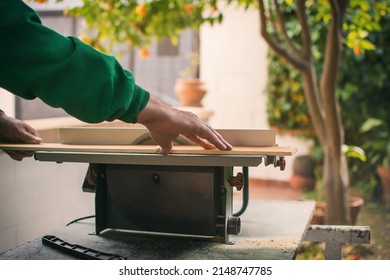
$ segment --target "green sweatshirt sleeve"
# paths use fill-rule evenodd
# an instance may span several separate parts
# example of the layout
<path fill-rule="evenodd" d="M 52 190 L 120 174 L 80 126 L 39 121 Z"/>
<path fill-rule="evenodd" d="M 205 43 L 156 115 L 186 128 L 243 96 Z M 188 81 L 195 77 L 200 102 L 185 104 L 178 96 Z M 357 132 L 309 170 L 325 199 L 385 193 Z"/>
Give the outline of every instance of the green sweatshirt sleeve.
<path fill-rule="evenodd" d="M 27 99 L 39 98 L 50 106 L 63 108 L 67 113 L 83 121 L 93 123 L 118 119 L 128 122 L 136 122 L 137 115 L 146 105 L 149 99 L 149 93 L 140 87 L 136 85 L 132 73 L 122 67 L 113 56 L 103 54 L 73 36 L 66 37 L 42 25 L 38 15 L 20 0 L 0 1 L 0 86 L 21 97 Z"/>

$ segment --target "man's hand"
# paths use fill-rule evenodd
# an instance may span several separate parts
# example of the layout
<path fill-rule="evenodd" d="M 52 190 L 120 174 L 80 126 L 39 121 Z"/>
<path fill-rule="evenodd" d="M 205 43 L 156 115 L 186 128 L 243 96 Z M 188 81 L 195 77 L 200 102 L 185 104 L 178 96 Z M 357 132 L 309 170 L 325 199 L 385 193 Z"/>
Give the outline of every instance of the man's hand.
<path fill-rule="evenodd" d="M 37 131 L 26 123 L 20 120 L 15 119 L 7 116 L 0 110 L 0 142 L 7 143 L 20 143 L 37 144 L 42 142 L 42 139 L 38 135 Z M 30 157 L 35 153 L 27 151 L 5 151 L 12 159 L 20 161 L 25 157 Z"/>
<path fill-rule="evenodd" d="M 145 108 L 140 112 L 136 120 L 147 127 L 151 136 L 160 148 L 159 152 L 163 154 L 167 154 L 171 152 L 173 147 L 173 142 L 180 134 L 186 137 L 193 142 L 206 149 L 232 150 L 232 146 L 218 133 L 212 128 L 192 113 L 179 110 L 166 106 L 165 106 L 152 96 Z"/>

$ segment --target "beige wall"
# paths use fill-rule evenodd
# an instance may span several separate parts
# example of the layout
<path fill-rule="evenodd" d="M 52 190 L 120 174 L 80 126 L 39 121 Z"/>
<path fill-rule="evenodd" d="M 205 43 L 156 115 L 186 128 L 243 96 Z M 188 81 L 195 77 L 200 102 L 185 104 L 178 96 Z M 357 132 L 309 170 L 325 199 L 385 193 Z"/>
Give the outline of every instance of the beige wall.
<path fill-rule="evenodd" d="M 94 214 L 94 194 L 82 192 L 81 188 L 87 165 L 79 163 L 65 163 L 61 164 L 40 162 L 30 158 L 25 159 L 21 162 L 11 160 L 7 155 L 0 151 L 0 253 L 33 239 L 37 238 L 61 228 L 74 219 Z"/>
<path fill-rule="evenodd" d="M 15 99 L 14 95 L 10 93 L 4 89 L 0 88 L 0 109 L 4 111 L 8 116 L 14 117 L 15 115 Z"/>
<path fill-rule="evenodd" d="M 224 20 L 221 25 L 205 26 L 201 28 L 201 77 L 207 84 L 209 90 L 204 102 L 205 106 L 216 111 L 210 122 L 215 128 L 238 128 L 269 129 L 266 112 L 266 97 L 264 92 L 267 78 L 267 61 L 266 56 L 268 47 L 261 37 L 259 31 L 258 11 L 254 9 L 244 10 L 232 6 L 224 8 Z M 288 158 L 286 170 L 282 172 L 273 167 L 257 167 L 250 170 L 251 177 L 257 177 L 267 179 L 286 180 L 290 179 L 292 158 Z M 296 146 L 299 150 L 298 154 L 303 154 L 308 152 L 308 144 L 290 136 L 277 135 L 277 144 L 281 146 Z"/>

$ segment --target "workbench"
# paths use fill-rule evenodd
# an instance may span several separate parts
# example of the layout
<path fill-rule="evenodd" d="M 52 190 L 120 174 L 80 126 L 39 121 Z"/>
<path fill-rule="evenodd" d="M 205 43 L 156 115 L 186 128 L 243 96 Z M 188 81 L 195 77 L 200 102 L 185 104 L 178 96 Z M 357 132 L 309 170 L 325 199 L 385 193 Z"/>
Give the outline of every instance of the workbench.
<path fill-rule="evenodd" d="M 77 222 L 49 234 L 54 235 L 69 243 L 83 246 L 107 253 L 120 255 L 129 259 L 160 260 L 165 259 L 172 260 L 176 259 L 185 260 L 218 260 L 233 259 L 242 260 L 246 259 L 255 260 L 287 260 L 295 258 L 305 234 L 314 209 L 314 202 L 310 201 L 268 200 L 251 200 L 245 213 L 241 218 L 243 226 L 240 235 L 234 237 L 234 244 L 232 245 L 198 239 L 185 238 L 179 239 L 170 237 L 152 236 L 138 236 L 124 231 L 107 231 L 98 235 L 94 234 L 95 226 L 93 218 Z M 75 258 L 42 244 L 42 239 L 38 238 L 6 252 L 0 255 L 1 260 L 12 259 L 33 260 L 66 260 Z"/>
<path fill-rule="evenodd" d="M 146 130 L 135 127 L 132 129 L 98 129 L 74 128 L 63 130 L 61 143 L 25 144 L 0 144 L 1 149 L 34 151 L 36 160 L 55 162 L 86 162 L 91 164 L 82 189 L 95 193 L 95 219 L 75 223 L 48 235 L 55 236 L 54 240 L 60 239 L 59 244 L 75 245 L 131 259 L 294 259 L 305 234 L 314 209 L 314 201 L 285 201 L 249 200 L 248 168 L 263 164 L 284 170 L 286 157 L 296 153 L 296 148 L 276 146 L 274 131 L 256 130 L 218 130 L 220 134 L 234 146 L 233 151 L 207 150 L 184 142 L 179 138 L 172 152 L 168 155 L 157 154 L 155 144 L 148 143 L 150 137 Z M 66 259 L 70 257 L 42 243 L 39 238 L 1 255 L 0 259 Z M 241 203 L 233 199 L 234 191 L 243 193 Z M 236 167 L 242 167 L 242 172 L 235 174 Z M 128 139 L 134 139 L 127 145 Z"/>

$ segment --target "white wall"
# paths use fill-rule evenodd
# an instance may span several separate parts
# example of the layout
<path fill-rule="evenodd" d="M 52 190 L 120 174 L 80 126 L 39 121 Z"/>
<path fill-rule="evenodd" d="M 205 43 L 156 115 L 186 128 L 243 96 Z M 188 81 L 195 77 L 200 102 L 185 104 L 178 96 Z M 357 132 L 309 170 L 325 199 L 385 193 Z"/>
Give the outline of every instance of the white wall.
<path fill-rule="evenodd" d="M 9 92 L 4 89 L 0 88 L 0 109 L 4 111 L 6 115 L 13 117 L 15 116 L 15 96 Z"/>
<path fill-rule="evenodd" d="M 33 239 L 37 238 L 61 228 L 74 219 L 94 214 L 94 194 L 88 193 L 83 193 L 81 188 L 84 176 L 88 165 L 80 163 L 67 163 L 59 164 L 47 162 L 40 162 L 28 157 L 21 162 L 11 160 L 7 155 L 0 151 L 0 252 L 3 252 Z"/>
<path fill-rule="evenodd" d="M 267 79 L 267 61 L 266 56 L 268 47 L 261 37 L 259 31 L 259 24 L 258 11 L 254 9 L 246 10 L 230 6 L 223 8 L 224 20 L 221 25 L 209 26 L 203 26 L 201 30 L 201 77 L 207 84 L 208 92 L 203 103 L 208 108 L 214 110 L 215 114 L 209 122 L 216 128 L 238 128 L 269 129 L 266 111 L 266 96 L 264 92 Z M 250 169 L 250 177 L 280 180 L 289 180 L 291 173 L 292 158 L 287 158 L 287 169 L 283 172 L 273 167 L 264 168 L 264 165 Z M 277 144 L 281 146 L 296 146 L 299 150 L 298 154 L 308 153 L 308 144 L 289 136 L 277 135 Z"/>

